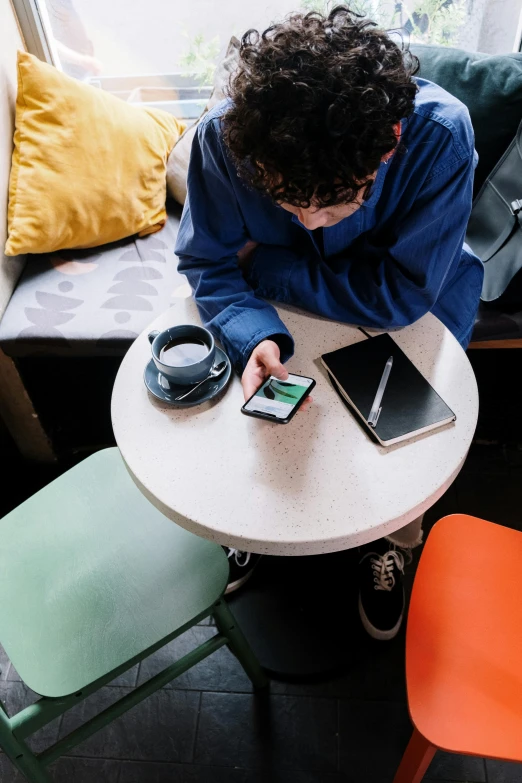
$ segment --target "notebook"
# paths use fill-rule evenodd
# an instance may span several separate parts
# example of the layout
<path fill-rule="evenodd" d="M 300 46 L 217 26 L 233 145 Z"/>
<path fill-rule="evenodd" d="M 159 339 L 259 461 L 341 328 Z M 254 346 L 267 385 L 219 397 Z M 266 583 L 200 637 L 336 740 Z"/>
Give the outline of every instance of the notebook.
<path fill-rule="evenodd" d="M 395 342 L 388 334 L 383 334 L 323 355 L 321 360 L 338 392 L 356 414 L 371 436 L 385 447 L 441 427 L 456 420 L 456 415 L 449 407 Z M 375 427 L 368 425 L 368 419 L 388 357 L 393 357 L 393 363 L 381 403 L 381 410 Z"/>

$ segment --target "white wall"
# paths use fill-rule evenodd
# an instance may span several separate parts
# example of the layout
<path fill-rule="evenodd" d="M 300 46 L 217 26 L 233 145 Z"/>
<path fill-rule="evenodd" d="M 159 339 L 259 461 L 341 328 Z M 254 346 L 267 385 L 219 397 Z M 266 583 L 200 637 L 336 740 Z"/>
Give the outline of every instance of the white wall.
<path fill-rule="evenodd" d="M 23 258 L 7 258 L 3 254 L 7 232 L 7 219 L 8 185 L 13 145 L 14 121 L 16 94 L 16 51 L 24 47 L 10 0 L 0 0 L 0 318 L 1 318 L 24 263 Z"/>
<path fill-rule="evenodd" d="M 510 52 L 518 48 L 520 33 L 520 23 L 521 5 L 520 0 L 488 0 L 482 22 L 480 37 L 478 43 L 478 50 L 484 52 L 493 54 Z"/>

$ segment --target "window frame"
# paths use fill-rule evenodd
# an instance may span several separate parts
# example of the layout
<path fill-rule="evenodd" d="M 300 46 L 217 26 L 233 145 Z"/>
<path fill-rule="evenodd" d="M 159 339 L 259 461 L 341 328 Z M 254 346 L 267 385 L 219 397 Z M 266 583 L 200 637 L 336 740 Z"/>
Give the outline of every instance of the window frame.
<path fill-rule="evenodd" d="M 164 102 L 158 100 L 133 102 L 133 105 L 164 110 L 190 125 L 201 115 L 212 92 L 212 85 L 202 85 L 194 79 L 194 74 L 186 73 L 177 74 L 147 74 L 132 76 L 94 76 L 88 79 L 86 83 L 115 94 L 107 85 L 121 83 L 124 91 L 127 84 L 129 92 L 138 87 L 175 85 L 179 88 L 183 84 L 181 92 L 187 94 L 176 100 L 169 99 Z M 42 60 L 62 70 L 60 59 L 54 41 L 47 36 L 46 30 L 52 30 L 44 0 L 38 4 L 36 0 L 11 0 L 15 11 L 27 51 Z M 120 96 L 126 101 L 127 96 Z M 189 109 L 184 113 L 183 108 Z"/>
<path fill-rule="evenodd" d="M 47 13 L 44 2 L 40 9 L 35 0 L 12 0 L 13 5 L 27 50 L 30 53 L 36 56 L 43 61 L 55 66 L 59 61 L 55 47 L 52 41 L 49 40 L 46 33 L 45 24 L 50 28 L 49 19 L 43 18 Z"/>

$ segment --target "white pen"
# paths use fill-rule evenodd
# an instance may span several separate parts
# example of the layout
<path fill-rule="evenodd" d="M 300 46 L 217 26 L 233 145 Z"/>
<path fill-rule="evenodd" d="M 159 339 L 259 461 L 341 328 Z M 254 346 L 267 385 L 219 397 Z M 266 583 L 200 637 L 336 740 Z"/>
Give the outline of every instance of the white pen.
<path fill-rule="evenodd" d="M 393 356 L 390 356 L 387 361 L 376 393 L 370 413 L 368 417 L 367 422 L 371 427 L 375 428 L 381 412 L 381 402 L 389 377 L 393 363 Z"/>

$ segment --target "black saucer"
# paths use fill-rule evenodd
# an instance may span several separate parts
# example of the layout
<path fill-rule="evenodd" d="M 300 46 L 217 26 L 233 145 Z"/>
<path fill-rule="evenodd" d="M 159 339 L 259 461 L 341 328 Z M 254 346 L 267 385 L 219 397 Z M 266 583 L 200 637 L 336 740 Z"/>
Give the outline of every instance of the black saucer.
<path fill-rule="evenodd" d="M 232 369 L 229 358 L 221 348 L 216 347 L 215 366 L 225 360 L 228 365 L 223 374 L 215 380 L 210 379 L 204 383 L 184 400 L 178 401 L 174 398 L 182 395 L 190 390 L 190 386 L 170 384 L 158 371 L 152 359 L 146 365 L 144 373 L 144 382 L 149 392 L 156 398 L 173 406 L 181 408 L 187 408 L 199 405 L 212 399 L 224 389 L 230 380 Z"/>

